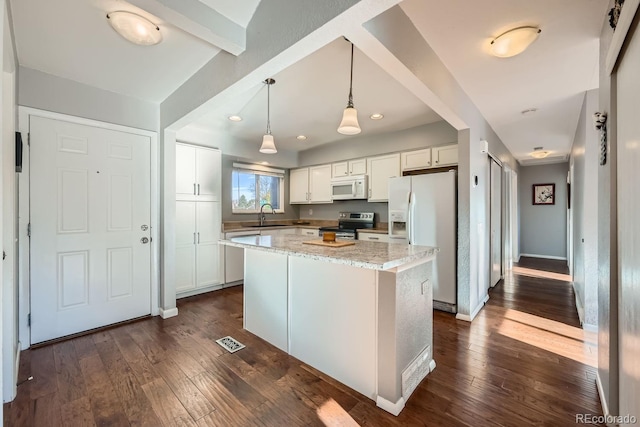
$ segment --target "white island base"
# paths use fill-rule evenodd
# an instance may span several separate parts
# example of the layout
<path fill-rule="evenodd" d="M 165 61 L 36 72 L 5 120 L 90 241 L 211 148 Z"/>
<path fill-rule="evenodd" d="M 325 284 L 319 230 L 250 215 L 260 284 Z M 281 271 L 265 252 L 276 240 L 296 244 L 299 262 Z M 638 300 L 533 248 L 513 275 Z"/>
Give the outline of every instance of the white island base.
<path fill-rule="evenodd" d="M 245 249 L 244 328 L 286 352 L 377 402 L 378 406 L 395 415 L 400 414 L 406 400 L 424 377 L 435 367 L 432 356 L 432 291 L 430 278 L 435 249 L 426 255 L 384 270 L 372 264 L 340 261 L 305 254 L 266 250 L 262 247 L 242 245 Z M 357 242 L 360 250 L 378 250 L 385 243 Z M 237 238 L 234 243 L 247 238 Z"/>

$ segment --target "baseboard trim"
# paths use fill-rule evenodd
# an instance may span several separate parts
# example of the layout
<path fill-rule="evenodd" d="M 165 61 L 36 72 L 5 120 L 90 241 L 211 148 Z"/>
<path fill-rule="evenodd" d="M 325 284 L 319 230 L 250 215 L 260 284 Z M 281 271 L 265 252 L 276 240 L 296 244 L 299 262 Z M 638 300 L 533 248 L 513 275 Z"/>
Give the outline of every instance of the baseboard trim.
<path fill-rule="evenodd" d="M 429 364 L 430 373 L 431 372 L 436 368 L 436 363 L 434 359 L 432 359 Z"/>
<path fill-rule="evenodd" d="M 159 312 L 160 316 L 164 319 L 166 319 L 177 316 L 178 314 L 178 309 L 176 306 L 175 308 L 167 309 L 159 308 Z"/>
<path fill-rule="evenodd" d="M 394 403 L 389 401 L 385 399 L 380 396 L 377 396 L 376 401 L 376 405 L 382 409 L 390 413 L 395 416 L 398 416 L 399 414 L 405 406 L 405 401 L 402 396 L 398 401 Z"/>
<path fill-rule="evenodd" d="M 484 306 L 489 299 L 489 295 L 487 294 L 483 300 L 474 310 L 471 315 L 467 315 L 463 314 L 460 313 L 456 314 L 456 319 L 465 321 L 470 322 L 474 321 L 473 320 Z"/>
<path fill-rule="evenodd" d="M 549 255 L 531 254 L 522 253 L 521 255 L 520 253 L 520 257 L 528 257 L 546 259 L 561 260 L 565 261 L 568 259 L 565 257 L 553 256 Z"/>
<path fill-rule="evenodd" d="M 580 301 L 578 293 L 576 290 L 575 282 L 572 282 L 572 286 L 574 291 L 576 307 L 578 314 L 581 327 L 584 323 L 584 308 L 581 301 Z"/>
<path fill-rule="evenodd" d="M 605 419 L 610 415 L 607 400 L 605 399 L 604 392 L 600 376 L 598 371 L 596 374 L 596 384 L 602 408 L 603 413 L 605 417 Z"/>
<path fill-rule="evenodd" d="M 598 331 L 598 326 L 596 325 L 583 323 L 582 326 L 583 330 L 587 331 L 588 332 L 597 333 Z"/>

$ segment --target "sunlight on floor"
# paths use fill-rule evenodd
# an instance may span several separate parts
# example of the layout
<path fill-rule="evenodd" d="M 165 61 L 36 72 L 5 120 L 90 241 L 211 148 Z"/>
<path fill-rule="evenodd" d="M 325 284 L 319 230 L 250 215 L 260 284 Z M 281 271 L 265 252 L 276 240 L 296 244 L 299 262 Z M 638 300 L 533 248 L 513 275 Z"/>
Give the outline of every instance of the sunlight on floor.
<path fill-rule="evenodd" d="M 587 332 L 582 329 L 537 316 L 510 309 L 504 309 L 504 318 L 497 330 L 498 333 L 563 357 L 569 358 L 576 361 L 597 368 L 597 337 L 595 333 Z"/>
<path fill-rule="evenodd" d="M 327 399 L 316 411 L 316 412 L 321 422 L 326 426 L 343 426 L 347 427 L 360 425 L 333 399 Z"/>
<path fill-rule="evenodd" d="M 557 273 L 539 270 L 523 267 L 513 266 L 511 271 L 515 274 L 532 277 L 543 278 L 562 281 L 571 282 L 571 276 L 567 274 Z"/>

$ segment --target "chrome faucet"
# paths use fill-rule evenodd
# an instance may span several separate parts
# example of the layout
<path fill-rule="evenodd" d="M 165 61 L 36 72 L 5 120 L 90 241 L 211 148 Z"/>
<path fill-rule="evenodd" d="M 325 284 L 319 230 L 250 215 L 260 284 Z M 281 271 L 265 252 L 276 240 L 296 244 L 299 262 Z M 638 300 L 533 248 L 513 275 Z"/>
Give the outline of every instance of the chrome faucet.
<path fill-rule="evenodd" d="M 271 207 L 272 213 L 275 214 L 275 212 L 273 207 L 270 203 L 266 203 L 262 205 L 260 209 L 259 220 L 259 225 L 262 226 L 264 225 L 265 217 L 263 211 L 264 207 L 267 206 Z"/>

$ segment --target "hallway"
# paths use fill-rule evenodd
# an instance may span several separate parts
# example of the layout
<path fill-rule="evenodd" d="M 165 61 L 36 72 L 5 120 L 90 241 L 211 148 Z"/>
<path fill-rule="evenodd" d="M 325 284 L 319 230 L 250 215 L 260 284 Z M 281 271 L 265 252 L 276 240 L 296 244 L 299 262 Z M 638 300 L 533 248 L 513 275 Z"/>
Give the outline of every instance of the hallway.
<path fill-rule="evenodd" d="M 19 385 L 17 400 L 5 406 L 5 426 L 177 425 L 196 426 L 221 425 L 321 425 L 424 426 L 573 425 L 577 414 L 601 414 L 595 383 L 596 365 L 595 340 L 579 329 L 571 285 L 562 279 L 566 272 L 555 263 L 524 258 L 514 269 L 514 273 L 490 291 L 490 300 L 472 324 L 456 320 L 451 314 L 434 312 L 434 346 L 437 368 L 421 383 L 398 418 L 375 407 L 375 403 L 242 330 L 242 287 L 231 288 L 179 301 L 180 316 L 169 319 L 152 318 L 22 353 L 19 381 L 32 375 L 34 379 Z M 248 346 L 232 355 L 222 350 L 213 340 L 229 334 Z"/>

